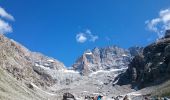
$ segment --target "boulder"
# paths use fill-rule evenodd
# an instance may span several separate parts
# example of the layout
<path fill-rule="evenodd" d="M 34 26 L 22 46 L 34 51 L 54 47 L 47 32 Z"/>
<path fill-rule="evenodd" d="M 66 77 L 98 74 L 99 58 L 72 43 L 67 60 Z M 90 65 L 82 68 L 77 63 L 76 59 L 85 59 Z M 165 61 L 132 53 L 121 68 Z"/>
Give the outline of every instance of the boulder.
<path fill-rule="evenodd" d="M 25 83 L 28 88 L 33 90 L 34 88 L 34 86 L 30 83 Z"/>
<path fill-rule="evenodd" d="M 63 100 L 76 100 L 73 94 L 69 93 L 64 93 L 63 96 Z"/>
<path fill-rule="evenodd" d="M 122 99 L 125 100 L 131 100 L 131 98 L 127 95 Z"/>
<path fill-rule="evenodd" d="M 94 98 L 89 96 L 85 96 L 85 100 L 94 100 Z"/>

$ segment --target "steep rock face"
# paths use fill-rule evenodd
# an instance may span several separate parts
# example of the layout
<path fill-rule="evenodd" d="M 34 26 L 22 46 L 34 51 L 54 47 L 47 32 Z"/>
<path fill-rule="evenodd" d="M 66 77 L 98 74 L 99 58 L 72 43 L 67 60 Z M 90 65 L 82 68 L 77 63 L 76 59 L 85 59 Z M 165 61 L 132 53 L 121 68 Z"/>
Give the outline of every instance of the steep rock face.
<path fill-rule="evenodd" d="M 128 49 L 132 57 L 133 57 L 142 53 L 144 48 L 139 46 L 133 46 L 135 47 L 131 47 Z"/>
<path fill-rule="evenodd" d="M 58 70 L 65 69 L 64 65 L 58 61 L 52 58 L 50 58 L 38 53 L 33 53 L 31 52 L 23 46 L 13 40 L 11 40 L 6 37 L 2 35 L 0 35 L 0 65 L 3 70 L 5 70 L 13 76 L 18 80 L 25 82 L 33 83 L 37 85 L 38 86 L 43 86 L 41 87 L 48 86 L 49 86 L 55 83 L 55 80 L 50 75 L 45 72 L 45 69 L 49 69 Z"/>
<path fill-rule="evenodd" d="M 95 48 L 92 50 L 88 50 L 77 60 L 75 64 L 73 64 L 73 69 L 80 72 L 81 74 L 86 75 L 90 73 L 95 72 L 99 70 L 103 70 L 118 69 L 127 67 L 128 64 L 131 56 L 128 50 L 125 50 L 116 46 L 109 46 L 111 47 L 99 48 Z"/>
<path fill-rule="evenodd" d="M 129 63 L 129 67 L 126 73 L 121 77 L 123 79 L 120 79 L 120 83 L 124 83 L 121 81 L 128 77 L 129 77 L 130 82 L 131 82 L 136 86 L 139 88 L 141 88 L 149 85 L 150 84 L 157 84 L 161 82 L 165 81 L 165 80 L 170 78 L 170 38 L 169 36 L 170 32 L 169 29 L 166 33 L 164 38 L 160 39 L 154 43 L 153 43 L 149 45 L 144 48 L 143 53 L 136 55 L 130 64 Z"/>

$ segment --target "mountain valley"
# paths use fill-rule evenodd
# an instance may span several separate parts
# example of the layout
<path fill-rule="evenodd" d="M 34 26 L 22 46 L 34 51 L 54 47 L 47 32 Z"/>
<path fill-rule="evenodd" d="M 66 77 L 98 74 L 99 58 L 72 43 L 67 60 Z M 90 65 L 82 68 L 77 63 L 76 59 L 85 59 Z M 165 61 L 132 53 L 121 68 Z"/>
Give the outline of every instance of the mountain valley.
<path fill-rule="evenodd" d="M 71 69 L 69 69 L 61 62 L 51 57 L 48 57 L 40 53 L 36 52 L 32 52 L 20 44 L 13 40 L 8 38 L 3 35 L 0 35 L 0 99 L 5 100 L 75 100 L 92 100 L 92 96 L 93 97 L 100 95 L 104 96 L 102 100 L 160 100 L 152 98 L 157 96 L 162 97 L 170 97 L 169 85 L 170 86 L 169 78 L 170 80 L 170 58 L 169 60 L 170 54 L 170 40 L 169 31 L 167 31 L 165 37 L 160 39 L 154 43 L 149 45 L 145 47 L 137 47 L 139 46 L 132 47 L 126 50 L 117 46 L 113 46 L 103 47 L 99 48 L 97 47 L 92 50 L 87 50 L 76 60 Z M 65 97 L 69 97 L 68 93 L 73 95 L 71 99 L 63 99 L 64 95 Z M 168 98 L 163 100 L 169 100 Z M 125 97 L 129 97 L 126 99 Z"/>

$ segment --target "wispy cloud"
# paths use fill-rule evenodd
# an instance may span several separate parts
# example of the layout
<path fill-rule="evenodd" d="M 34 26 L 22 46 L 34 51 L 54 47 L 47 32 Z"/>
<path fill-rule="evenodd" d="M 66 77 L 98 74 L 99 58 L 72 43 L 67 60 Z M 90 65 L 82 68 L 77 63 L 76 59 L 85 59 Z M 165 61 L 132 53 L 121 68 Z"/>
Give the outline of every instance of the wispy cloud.
<path fill-rule="evenodd" d="M 148 29 L 154 32 L 156 32 L 159 38 L 163 37 L 165 30 L 170 29 L 170 8 L 162 10 L 159 12 L 159 16 L 156 18 L 150 19 L 152 20 L 148 20 L 145 22 L 147 25 Z"/>
<path fill-rule="evenodd" d="M 99 37 L 96 35 L 92 34 L 91 30 L 87 29 L 87 30 L 84 31 L 86 32 L 79 32 L 76 36 L 76 41 L 80 43 L 85 43 L 87 41 L 91 42 L 95 42 Z"/>
<path fill-rule="evenodd" d="M 7 33 L 12 32 L 12 27 L 6 22 L 1 19 L 0 20 L 0 34 L 4 34 Z"/>
<path fill-rule="evenodd" d="M 94 42 L 99 38 L 97 35 L 93 35 L 91 31 L 92 30 L 87 29 L 85 33 L 86 33 L 89 40 L 89 41 Z"/>
<path fill-rule="evenodd" d="M 0 34 L 2 34 L 9 33 L 13 31 L 12 28 L 7 21 L 8 20 L 14 21 L 14 17 L 10 14 L 5 11 L 5 8 L 4 10 L 1 6 L 0 9 Z M 2 19 L 6 19 L 6 21 L 4 20 Z"/>
<path fill-rule="evenodd" d="M 0 16 L 3 18 L 10 20 L 14 20 L 14 17 L 10 14 L 5 11 L 5 8 L 4 10 L 1 6 L 0 9 Z"/>

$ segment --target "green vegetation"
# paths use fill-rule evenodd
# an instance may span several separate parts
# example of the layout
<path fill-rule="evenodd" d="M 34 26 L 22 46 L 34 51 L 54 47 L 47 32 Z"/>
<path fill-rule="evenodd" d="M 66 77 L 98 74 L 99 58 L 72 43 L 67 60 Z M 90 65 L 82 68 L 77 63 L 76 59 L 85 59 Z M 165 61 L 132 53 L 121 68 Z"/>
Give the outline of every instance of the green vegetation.
<path fill-rule="evenodd" d="M 165 92 L 160 96 L 165 97 L 170 97 L 170 90 Z"/>
<path fill-rule="evenodd" d="M 0 100 L 33 100 L 31 99 L 38 100 L 46 100 L 48 99 L 44 97 L 45 95 L 46 94 L 42 94 L 41 91 L 34 91 L 30 89 L 23 84 L 19 82 L 11 76 L 8 74 L 7 73 L 4 69 L 3 71 L 1 67 L 0 68 Z"/>
<path fill-rule="evenodd" d="M 166 82 L 160 86 L 158 86 L 156 90 L 153 94 L 158 96 L 161 97 L 170 97 L 170 81 L 168 81 Z"/>

